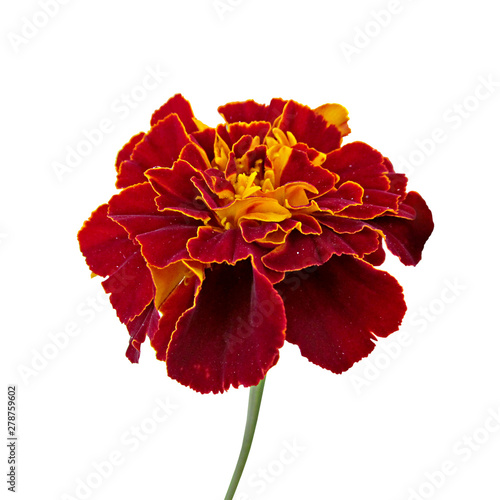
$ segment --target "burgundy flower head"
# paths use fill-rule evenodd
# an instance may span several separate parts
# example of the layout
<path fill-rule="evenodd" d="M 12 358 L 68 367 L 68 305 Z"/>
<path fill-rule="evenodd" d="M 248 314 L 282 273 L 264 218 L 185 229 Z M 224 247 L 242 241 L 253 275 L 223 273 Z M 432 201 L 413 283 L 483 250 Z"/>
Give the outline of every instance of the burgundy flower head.
<path fill-rule="evenodd" d="M 339 374 L 374 350 L 376 336 L 385 337 L 399 328 L 406 309 L 401 287 L 391 275 L 375 268 L 384 262 L 385 254 L 382 243 L 406 265 L 416 265 L 433 227 L 431 212 L 418 192 L 406 192 L 407 177 L 395 172 L 390 161 L 365 143 L 353 142 L 341 147 L 342 137 L 349 133 L 347 110 L 338 104 L 327 104 L 313 110 L 292 100 L 273 99 L 268 106 L 251 101 L 230 103 L 218 108 L 226 123 L 210 128 L 195 118 L 189 103 L 178 93 L 152 115 L 150 132 L 135 135 L 118 154 L 116 164 L 118 193 L 93 213 L 78 234 L 81 249 L 92 272 L 105 278 L 102 284 L 121 322 L 126 325 L 131 338 L 126 355 L 133 362 L 138 362 L 141 345 L 148 336 L 159 360 L 165 361 L 169 376 L 201 393 L 226 391 L 231 386 L 256 386 L 277 362 L 284 340 L 298 345 L 303 355 L 313 363 Z"/>

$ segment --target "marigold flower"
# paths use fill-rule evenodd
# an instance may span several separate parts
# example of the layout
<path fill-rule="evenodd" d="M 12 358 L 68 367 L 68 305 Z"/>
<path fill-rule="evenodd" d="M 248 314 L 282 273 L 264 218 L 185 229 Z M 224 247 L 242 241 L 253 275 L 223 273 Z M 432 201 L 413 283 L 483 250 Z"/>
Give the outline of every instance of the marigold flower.
<path fill-rule="evenodd" d="M 365 143 L 354 142 L 341 146 L 342 137 L 349 133 L 347 110 L 338 104 L 326 104 L 313 110 L 292 100 L 273 99 L 268 106 L 250 101 L 229 103 L 218 108 L 226 123 L 210 128 L 195 118 L 189 103 L 178 93 L 152 115 L 150 131 L 134 136 L 117 155 L 117 194 L 94 212 L 79 233 L 80 247 L 92 272 L 107 279 L 102 282 L 120 321 L 126 325 L 131 339 L 126 355 L 134 363 L 139 359 L 141 345 L 148 335 L 159 360 L 166 361 L 168 375 L 201 393 L 226 391 L 230 386 L 256 386 L 277 362 L 284 340 L 298 345 L 302 354 L 313 363 L 339 374 L 373 351 L 376 337 L 385 337 L 399 328 L 406 309 L 402 289 L 391 275 L 375 268 L 386 258 L 382 243 L 406 265 L 416 265 L 433 227 L 431 212 L 418 192 L 406 192 L 407 177 L 395 172 L 390 161 Z"/>

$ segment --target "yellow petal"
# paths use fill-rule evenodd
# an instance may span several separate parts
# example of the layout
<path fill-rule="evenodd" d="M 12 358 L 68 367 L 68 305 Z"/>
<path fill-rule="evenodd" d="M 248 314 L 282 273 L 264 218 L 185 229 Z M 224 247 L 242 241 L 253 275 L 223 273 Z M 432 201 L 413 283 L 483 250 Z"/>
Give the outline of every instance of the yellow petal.
<path fill-rule="evenodd" d="M 150 268 L 154 283 L 156 288 L 155 303 L 156 308 L 159 309 L 163 303 L 177 286 L 181 283 L 183 279 L 190 271 L 181 260 L 164 268 L 158 268 L 153 266 L 149 266 Z"/>
<path fill-rule="evenodd" d="M 249 198 L 235 200 L 231 205 L 215 210 L 220 220 L 229 223 L 231 227 L 237 227 L 240 220 L 256 220 L 268 222 L 280 222 L 291 217 L 291 213 L 274 198 L 262 197 L 247 197 Z"/>
<path fill-rule="evenodd" d="M 347 109 L 343 106 L 339 104 L 325 104 L 313 110 L 322 116 L 330 125 L 334 125 L 340 130 L 342 137 L 350 133 L 350 130 L 347 124 L 349 118 Z"/>

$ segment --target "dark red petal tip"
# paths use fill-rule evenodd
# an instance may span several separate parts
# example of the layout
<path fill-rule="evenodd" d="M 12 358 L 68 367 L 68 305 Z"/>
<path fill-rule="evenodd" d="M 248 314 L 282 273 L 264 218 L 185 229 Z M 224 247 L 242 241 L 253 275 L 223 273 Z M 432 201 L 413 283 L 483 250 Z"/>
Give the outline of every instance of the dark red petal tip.
<path fill-rule="evenodd" d="M 253 268 L 249 260 L 245 260 L 234 265 L 216 265 L 206 272 L 206 276 L 193 308 L 187 311 L 178 321 L 167 351 L 167 368 L 169 376 L 201 393 L 219 393 L 240 385 L 249 386 L 257 385 L 264 377 L 269 369 L 277 363 L 279 351 L 284 342 L 286 322 L 282 300 L 267 279 Z"/>
<path fill-rule="evenodd" d="M 197 131 L 198 127 L 194 119 L 195 118 L 190 103 L 180 94 L 176 94 L 157 110 L 153 114 L 151 120 L 151 126 L 153 126 L 157 123 L 174 112 L 178 117 L 186 129 L 187 133 L 191 133 Z"/>
<path fill-rule="evenodd" d="M 369 354 L 375 346 L 375 336 L 385 337 L 399 328 L 406 310 L 402 289 L 396 280 L 386 272 L 375 269 L 369 264 L 350 256 L 333 257 L 324 265 L 299 274 L 293 273 L 281 283 L 276 286 L 283 299 L 287 316 L 287 341 L 298 345 L 303 355 L 314 363 L 335 373 L 340 373 L 350 368 L 353 364 Z"/>
<path fill-rule="evenodd" d="M 259 104 L 253 100 L 249 100 L 242 102 L 232 102 L 219 107 L 218 110 L 227 123 L 241 122 L 266 121 L 272 124 L 275 120 L 282 112 L 287 101 L 279 98 L 273 98 L 269 105 Z"/>
<path fill-rule="evenodd" d="M 386 216 L 377 218 L 371 221 L 370 225 L 375 228 L 379 229 L 385 234 L 387 247 L 393 254 L 397 256 L 404 265 L 408 265 L 415 266 L 421 259 L 424 246 L 433 231 L 434 226 L 432 214 L 425 202 L 419 194 L 415 192 L 409 192 L 401 206 L 401 210 L 414 211 L 416 215 L 414 219 L 399 218 L 392 216 Z"/>
<path fill-rule="evenodd" d="M 333 125 L 329 125 L 323 117 L 308 107 L 300 104 L 294 101 L 289 101 L 284 108 L 279 123 L 279 128 L 284 131 L 290 131 L 294 136 L 298 142 L 304 143 L 313 148 L 324 153 L 328 153 L 339 148 L 341 143 L 341 134 L 338 128 Z"/>
<path fill-rule="evenodd" d="M 150 272 L 140 252 L 140 247 L 130 240 L 125 229 L 108 217 L 108 204 L 99 207 L 91 216 L 80 231 L 78 235 L 81 250 L 86 259 L 88 265 L 94 273 L 107 278 L 102 284 L 106 292 L 111 294 L 110 301 L 115 310 L 121 322 L 125 324 L 142 312 L 154 297 L 154 286 Z"/>
<path fill-rule="evenodd" d="M 138 316 L 131 320 L 127 325 L 130 336 L 129 346 L 126 352 L 127 358 L 133 363 L 138 363 L 140 355 L 140 348 L 147 336 L 153 336 L 158 329 L 159 321 L 159 314 L 154 305 L 154 301 L 153 300 L 147 308 Z"/>
<path fill-rule="evenodd" d="M 122 188 L 143 182 L 147 180 L 143 172 L 154 167 L 163 167 L 170 168 L 178 158 L 184 146 L 190 142 L 184 126 L 177 114 L 170 114 L 165 118 L 157 122 L 148 133 L 144 135 L 140 141 L 136 143 L 130 157 L 121 162 L 117 179 L 117 187 Z"/>

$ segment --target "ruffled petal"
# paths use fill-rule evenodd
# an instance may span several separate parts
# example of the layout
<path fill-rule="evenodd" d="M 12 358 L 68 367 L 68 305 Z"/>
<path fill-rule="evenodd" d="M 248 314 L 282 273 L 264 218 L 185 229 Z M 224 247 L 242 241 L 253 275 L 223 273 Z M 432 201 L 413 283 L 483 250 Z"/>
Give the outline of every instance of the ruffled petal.
<path fill-rule="evenodd" d="M 250 123 L 240 122 L 231 123 L 227 127 L 228 136 L 230 141 L 227 143 L 229 147 L 238 142 L 243 136 L 247 135 L 251 138 L 255 137 L 259 137 L 260 141 L 263 142 L 265 137 L 269 132 L 271 128 L 271 124 L 266 121 L 258 121 Z"/>
<path fill-rule="evenodd" d="M 129 346 L 126 352 L 126 357 L 133 363 L 138 363 L 140 355 L 141 344 L 145 341 L 147 335 L 152 337 L 158 329 L 159 323 L 159 314 L 154 305 L 154 301 L 153 300 L 147 308 L 138 316 L 136 317 L 127 324 L 127 328 L 130 336 Z"/>
<path fill-rule="evenodd" d="M 426 242 L 433 230 L 434 226 L 432 214 L 425 202 L 419 194 L 415 192 L 409 192 L 401 206 L 408 211 L 413 210 L 416 214 L 414 219 L 406 219 L 389 216 L 379 217 L 370 222 L 370 226 L 380 230 L 384 233 L 387 247 L 393 254 L 397 256 L 404 265 L 408 265 L 415 266 L 421 259 L 423 249 Z"/>
<path fill-rule="evenodd" d="M 155 349 L 157 360 L 166 361 L 166 352 L 178 320 L 184 312 L 193 306 L 195 295 L 201 283 L 201 281 L 195 275 L 178 284 L 164 302 L 160 308 L 161 316 L 159 323 L 159 327 L 151 339 L 151 346 Z"/>
<path fill-rule="evenodd" d="M 183 148 L 190 140 L 182 123 L 176 114 L 172 114 L 156 123 L 146 135 L 136 145 L 131 156 L 130 160 L 123 161 L 120 166 L 117 181 L 117 187 L 121 188 L 140 183 L 147 180 L 143 173 L 147 170 L 154 167 L 163 167 L 170 168 L 174 162 L 178 159 L 180 153 Z"/>
<path fill-rule="evenodd" d="M 298 270 L 313 266 L 321 265 L 328 261 L 332 256 L 345 254 L 361 256 L 374 252 L 378 246 L 378 237 L 376 232 L 366 227 L 355 234 L 338 234 L 325 227 L 321 235 L 305 235 L 298 231 L 294 231 L 288 235 L 285 243 L 264 256 L 262 260 L 265 266 L 276 271 L 286 272 Z"/>
<path fill-rule="evenodd" d="M 194 116 L 190 103 L 181 94 L 177 94 L 172 97 L 157 110 L 153 114 L 151 120 L 151 126 L 153 126 L 164 118 L 173 113 L 177 114 L 185 129 L 188 134 L 200 130 Z"/>
<path fill-rule="evenodd" d="M 360 185 L 354 182 L 349 181 L 344 183 L 336 189 L 333 189 L 326 193 L 320 198 L 315 199 L 319 208 L 322 210 L 328 211 L 333 214 L 341 211 L 348 207 L 355 205 L 361 205 L 363 201 L 364 190 Z"/>
<path fill-rule="evenodd" d="M 287 341 L 298 345 L 303 355 L 314 363 L 335 373 L 341 373 L 371 352 L 375 346 L 376 336 L 385 337 L 399 328 L 406 310 L 402 289 L 396 280 L 387 273 L 373 268 L 370 264 L 349 256 L 333 257 L 333 258 L 321 267 L 312 269 L 304 276 L 305 271 L 298 275 L 291 274 L 288 279 L 276 286 L 284 301 L 287 318 Z"/>
<path fill-rule="evenodd" d="M 167 354 L 167 369 L 169 376 L 201 393 L 219 393 L 240 385 L 249 386 L 257 385 L 264 377 L 269 369 L 276 364 L 285 336 L 286 320 L 282 300 L 267 279 L 255 270 L 248 260 L 231 265 L 216 265 L 206 271 L 206 277 L 196 298 L 194 307 L 190 309 L 178 320 L 176 329 L 169 343 Z"/>
<path fill-rule="evenodd" d="M 266 121 L 273 124 L 275 120 L 282 112 L 287 101 L 279 98 L 273 98 L 269 105 L 259 104 L 253 100 L 249 100 L 242 102 L 232 102 L 219 107 L 218 111 L 227 123 L 241 122 Z"/>
<path fill-rule="evenodd" d="M 115 221 L 126 229 L 129 235 L 140 243 L 143 256 L 153 266 L 163 268 L 174 262 L 189 258 L 186 248 L 187 241 L 196 235 L 197 229 L 202 222 L 180 213 L 166 211 L 162 212 L 158 211 L 154 199 L 157 195 L 149 183 L 143 183 L 126 188 L 110 200 L 109 216 Z"/>
<path fill-rule="evenodd" d="M 216 132 L 214 128 L 209 127 L 201 131 L 194 132 L 190 135 L 190 139 L 194 141 L 203 149 L 206 154 L 210 163 L 214 158 L 214 147 Z"/>
<path fill-rule="evenodd" d="M 378 236 L 379 244 L 378 248 L 373 252 L 369 254 L 363 256 L 363 260 L 374 266 L 378 266 L 382 265 L 385 260 L 385 251 L 382 244 L 383 239 L 380 233 Z"/>
<path fill-rule="evenodd" d="M 190 257 L 199 262 L 204 263 L 220 263 L 234 264 L 251 256 L 253 265 L 273 283 L 283 279 L 283 273 L 274 271 L 266 268 L 262 263 L 262 257 L 269 251 L 258 245 L 247 243 L 238 229 L 230 229 L 225 231 L 219 230 L 209 227 L 200 227 L 197 236 L 188 242 L 188 250 Z"/>
<path fill-rule="evenodd" d="M 106 292 L 111 294 L 110 301 L 121 322 L 125 324 L 144 311 L 153 298 L 155 290 L 150 272 L 141 254 L 139 245 L 134 244 L 129 238 L 127 232 L 118 224 L 108 217 L 108 204 L 99 207 L 86 222 L 78 234 L 81 250 L 90 269 L 96 274 L 108 278 L 101 284 Z"/>
<path fill-rule="evenodd" d="M 240 223 L 240 230 L 242 235 L 244 239 L 247 243 L 251 243 L 255 242 L 259 240 L 263 240 L 268 234 L 278 230 L 280 226 L 275 222 L 264 222 L 252 220 L 242 220 Z"/>
<path fill-rule="evenodd" d="M 156 205 L 160 211 L 168 209 L 180 212 L 190 217 L 207 222 L 210 220 L 211 216 L 210 212 L 202 201 L 198 199 L 198 191 L 191 180 L 193 177 L 202 178 L 201 174 L 185 160 L 179 160 L 174 163 L 173 168 L 155 168 L 147 171 L 146 175 L 154 189 L 159 195 L 155 199 Z"/>
<path fill-rule="evenodd" d="M 185 160 L 197 170 L 199 171 L 203 171 L 207 169 L 211 166 L 206 153 L 200 145 L 193 143 L 188 143 L 182 150 L 179 157 L 180 160 Z"/>
<path fill-rule="evenodd" d="M 120 172 L 122 163 L 130 160 L 134 149 L 143 138 L 146 133 L 142 132 L 132 137 L 128 143 L 121 149 L 116 158 L 115 167 L 118 174 Z M 141 174 L 132 169 L 128 174 L 124 173 L 117 178 L 116 187 L 120 189 L 143 181 L 143 178 Z"/>
<path fill-rule="evenodd" d="M 339 104 L 332 104 L 328 103 L 314 109 L 314 111 L 322 116 L 326 120 L 328 124 L 336 126 L 340 131 L 342 136 L 348 135 L 350 133 L 350 129 L 347 123 L 349 118 L 347 109 L 343 106 Z"/>
<path fill-rule="evenodd" d="M 386 191 L 390 188 L 390 182 L 387 175 L 388 171 L 387 165 L 383 156 L 378 151 L 366 144 L 361 142 L 352 142 L 335 151 L 331 152 L 327 155 L 326 159 L 322 166 L 332 172 L 339 176 L 339 184 L 349 181 L 357 183 L 365 189 L 370 189 Z"/>
<path fill-rule="evenodd" d="M 302 142 L 315 149 L 324 153 L 328 153 L 340 147 L 341 141 L 341 134 L 338 128 L 334 125 L 329 125 L 327 121 L 320 114 L 315 112 L 311 109 L 294 101 L 288 101 L 280 118 L 278 127 L 284 131 L 290 131 L 294 136 L 298 142 Z"/>
<path fill-rule="evenodd" d="M 287 162 L 283 168 L 280 178 L 280 184 L 284 185 L 288 183 L 299 182 L 305 182 L 313 186 L 318 192 L 308 197 L 312 198 L 319 197 L 332 189 L 335 184 L 336 178 L 332 173 L 322 167 L 313 165 L 305 152 L 299 150 L 294 148 L 291 152 Z"/>

